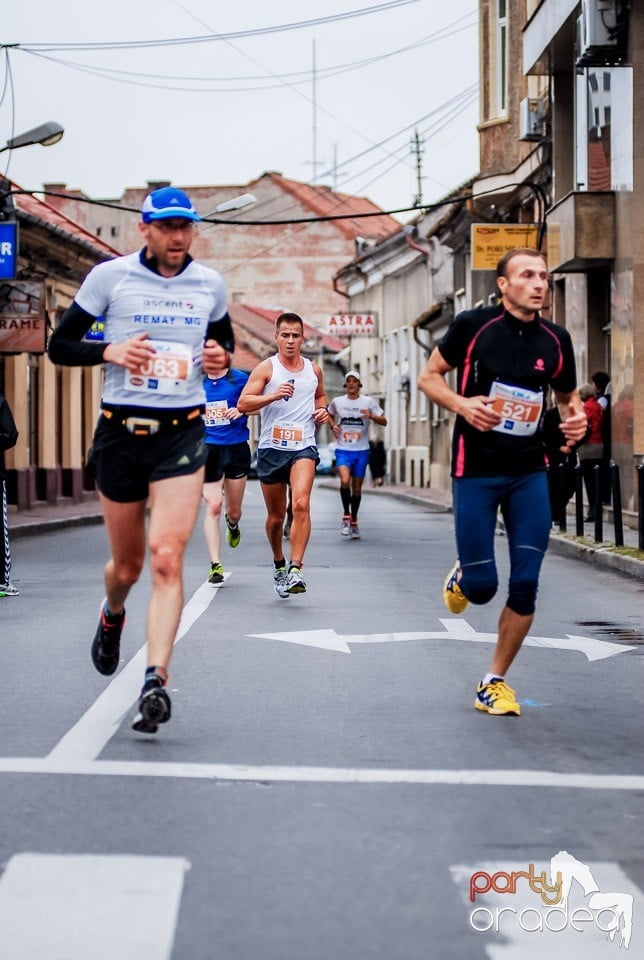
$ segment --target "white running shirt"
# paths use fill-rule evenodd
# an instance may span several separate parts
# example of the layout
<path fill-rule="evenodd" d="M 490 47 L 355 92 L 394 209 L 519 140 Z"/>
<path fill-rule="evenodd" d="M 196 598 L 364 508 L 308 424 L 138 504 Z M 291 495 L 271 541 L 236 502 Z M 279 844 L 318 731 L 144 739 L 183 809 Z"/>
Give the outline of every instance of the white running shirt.
<path fill-rule="evenodd" d="M 296 373 L 285 368 L 276 356 L 270 358 L 272 366 L 272 375 L 263 392 L 264 395 L 274 392 L 286 380 L 294 383 L 294 394 L 289 398 L 275 401 L 260 410 L 261 430 L 258 447 L 263 449 L 296 450 L 315 445 L 315 424 L 313 418 L 315 406 L 315 398 L 319 382 L 310 360 L 303 358 L 303 369 Z"/>
<path fill-rule="evenodd" d="M 339 422 L 340 431 L 337 440 L 337 449 L 360 451 L 369 449 L 369 439 L 368 434 L 370 420 L 361 415 L 360 410 L 366 410 L 378 416 L 383 416 L 383 410 L 375 399 L 367 395 L 352 399 L 345 395 L 332 400 L 328 407 L 329 414 Z"/>
<path fill-rule="evenodd" d="M 85 279 L 75 297 L 76 303 L 90 315 L 104 318 L 104 337 L 107 342 L 119 342 L 146 331 L 157 352 L 142 371 L 135 374 L 120 366 L 106 362 L 103 401 L 114 404 L 157 407 L 162 409 L 190 407 L 204 403 L 202 349 L 208 323 L 222 318 L 226 312 L 226 288 L 219 273 L 193 260 L 178 276 L 165 278 L 142 265 L 139 251 L 95 266 Z"/>

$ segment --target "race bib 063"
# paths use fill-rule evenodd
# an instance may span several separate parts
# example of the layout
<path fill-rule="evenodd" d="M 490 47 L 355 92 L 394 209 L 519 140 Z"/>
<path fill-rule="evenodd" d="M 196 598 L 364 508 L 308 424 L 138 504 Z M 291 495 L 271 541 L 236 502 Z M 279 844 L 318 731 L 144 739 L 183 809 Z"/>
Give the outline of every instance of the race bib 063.
<path fill-rule="evenodd" d="M 125 369 L 124 374 L 124 384 L 126 389 L 159 394 L 181 395 L 186 392 L 192 357 L 190 347 L 184 344 L 170 341 L 149 340 L 156 352 L 135 372 Z"/>

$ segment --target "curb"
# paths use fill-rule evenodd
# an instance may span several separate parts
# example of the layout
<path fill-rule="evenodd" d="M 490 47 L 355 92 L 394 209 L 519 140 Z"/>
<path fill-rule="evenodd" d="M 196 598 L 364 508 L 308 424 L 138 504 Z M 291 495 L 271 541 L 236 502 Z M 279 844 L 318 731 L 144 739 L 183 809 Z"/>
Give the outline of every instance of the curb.
<path fill-rule="evenodd" d="M 629 556 L 616 553 L 610 546 L 598 545 L 589 546 L 562 534 L 550 533 L 549 548 L 552 552 L 583 562 L 588 562 L 620 572 L 632 578 L 644 580 L 644 561 Z M 363 494 L 372 494 L 378 496 L 387 496 L 423 507 L 430 512 L 439 513 L 453 513 L 453 506 L 438 503 L 420 495 L 415 495 L 406 491 L 398 491 L 393 487 L 381 487 L 376 490 L 363 487 Z M 330 489 L 335 489 L 335 484 L 325 483 L 320 485 Z"/>
<path fill-rule="evenodd" d="M 101 514 L 94 515 L 78 515 L 45 520 L 36 519 L 32 522 L 23 523 L 16 526 L 9 525 L 9 533 L 11 541 L 32 536 L 40 535 L 44 533 L 55 532 L 65 528 L 103 524 L 103 518 Z"/>
<path fill-rule="evenodd" d="M 553 534 L 550 538 L 549 548 L 558 554 L 571 558 L 588 562 L 612 569 L 638 579 L 644 580 L 644 562 L 636 558 L 616 553 L 609 547 L 601 545 L 591 546 L 584 544 L 560 534 Z"/>

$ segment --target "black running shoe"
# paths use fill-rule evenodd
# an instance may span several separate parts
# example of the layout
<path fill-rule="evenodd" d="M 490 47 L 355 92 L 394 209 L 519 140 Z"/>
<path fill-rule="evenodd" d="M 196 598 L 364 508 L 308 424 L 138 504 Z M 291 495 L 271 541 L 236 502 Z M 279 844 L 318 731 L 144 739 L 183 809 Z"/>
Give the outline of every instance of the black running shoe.
<path fill-rule="evenodd" d="M 101 674 L 107 676 L 114 674 L 118 667 L 120 656 L 120 638 L 125 622 L 125 609 L 119 614 L 112 614 L 108 617 L 105 613 L 105 601 L 101 604 L 100 618 L 91 648 L 91 657 L 96 670 Z"/>
<path fill-rule="evenodd" d="M 158 679 L 154 679 L 146 682 L 142 689 L 138 704 L 138 712 L 132 723 L 132 729 L 138 732 L 153 734 L 157 732 L 159 724 L 165 723 L 171 718 L 171 702 L 168 694 Z"/>

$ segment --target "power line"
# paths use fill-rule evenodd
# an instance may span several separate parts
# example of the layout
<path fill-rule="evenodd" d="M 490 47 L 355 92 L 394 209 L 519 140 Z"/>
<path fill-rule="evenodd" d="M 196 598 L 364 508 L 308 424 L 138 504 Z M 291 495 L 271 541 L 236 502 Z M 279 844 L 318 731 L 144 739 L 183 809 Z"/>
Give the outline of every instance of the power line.
<path fill-rule="evenodd" d="M 260 36 L 307 28 L 361 17 L 394 9 L 420 1 L 418 0 L 389 0 L 389 2 L 373 4 L 368 7 L 303 21 L 293 21 L 268 27 L 241 30 L 223 34 L 168 38 L 159 40 L 119 41 L 104 42 L 54 43 L 33 42 L 17 44 L 22 47 L 28 47 L 32 50 L 93 50 L 136 49 L 193 44 Z"/>
<path fill-rule="evenodd" d="M 162 90 L 173 90 L 179 92 L 230 93 L 262 91 L 278 88 L 283 85 L 292 87 L 311 83 L 312 70 L 305 70 L 282 74 L 277 74 L 267 69 L 265 74 L 227 77 L 187 76 L 164 74 L 151 74 L 108 67 L 60 58 L 22 45 L 17 47 L 20 51 L 77 71 L 130 85 Z M 322 68 L 317 71 L 317 78 L 323 80 L 343 75 L 443 40 L 469 29 L 475 25 L 475 21 L 461 26 L 456 25 L 473 14 L 468 14 L 441 30 L 400 48 L 360 60 Z M 219 84 L 246 82 L 259 81 L 251 86 L 224 86 L 220 87 L 204 86 L 185 86 L 190 83 Z M 174 85 L 147 81 L 175 80 Z M 275 83 L 259 83 L 269 76 L 275 79 Z M 243 51 L 231 44 L 236 51 L 247 57 Z"/>
<path fill-rule="evenodd" d="M 421 130 L 421 135 L 430 138 L 439 133 L 476 100 L 478 89 L 478 85 L 472 85 L 441 107 L 391 135 L 385 139 L 390 140 L 407 133 L 429 117 L 433 116 L 446 106 L 451 105 L 451 111 L 435 123 Z M 361 195 L 366 189 L 400 163 L 408 163 L 407 144 L 406 139 L 403 144 L 367 166 L 345 178 L 343 185 L 364 175 L 394 157 L 394 163 L 351 193 Z M 273 212 L 272 216 L 281 215 L 300 206 L 299 201 L 290 201 Z M 379 144 L 374 147 L 360 153 L 338 166 L 343 166 L 368 154 Z M 255 212 L 262 206 L 276 203 L 275 197 L 255 205 Z M 404 157 L 398 157 L 396 152 L 405 151 Z M 340 198 L 338 205 L 345 203 L 344 198 Z M 329 171 L 324 171 L 320 176 L 327 176 Z"/>

